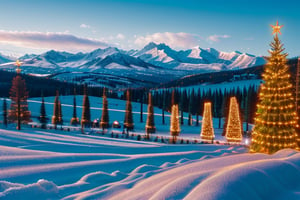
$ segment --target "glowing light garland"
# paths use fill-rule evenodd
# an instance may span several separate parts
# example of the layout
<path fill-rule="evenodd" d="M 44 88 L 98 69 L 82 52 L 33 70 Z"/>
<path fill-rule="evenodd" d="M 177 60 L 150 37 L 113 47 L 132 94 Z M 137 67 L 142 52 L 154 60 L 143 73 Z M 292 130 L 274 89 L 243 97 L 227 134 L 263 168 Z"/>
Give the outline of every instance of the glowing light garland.
<path fill-rule="evenodd" d="M 202 123 L 201 133 L 200 135 L 201 139 L 206 140 L 213 140 L 215 136 L 214 133 L 213 125 L 212 120 L 211 104 L 210 102 L 206 102 L 205 104 L 204 102 L 204 107 Z"/>
<path fill-rule="evenodd" d="M 226 137 L 227 141 L 232 142 L 236 142 L 238 143 L 242 141 L 242 126 L 240 118 L 239 107 L 237 102 L 236 97 L 231 97 L 230 100 L 229 115 L 228 120 L 225 137 Z"/>
<path fill-rule="evenodd" d="M 250 152 L 273 153 L 284 148 L 296 148 L 297 144 L 296 143 L 297 134 L 294 127 L 298 127 L 297 121 L 298 117 L 295 109 L 295 105 L 293 93 L 293 86 L 290 80 L 291 76 L 288 71 L 288 67 L 286 64 L 287 53 L 283 53 L 283 46 L 279 40 L 278 35 L 282 26 L 279 26 L 277 21 L 277 24 L 271 28 L 273 28 L 274 40 L 271 44 L 272 49 L 269 51 L 271 55 L 268 59 L 268 63 L 265 68 L 264 72 L 262 76 L 265 83 L 261 85 L 259 96 L 259 101 L 256 114 L 254 127 L 252 135 L 252 143 L 250 147 Z"/>
<path fill-rule="evenodd" d="M 176 104 L 172 106 L 171 118 L 171 122 L 170 131 L 172 136 L 178 136 L 180 132 L 179 114 L 178 105 L 178 104 Z"/>

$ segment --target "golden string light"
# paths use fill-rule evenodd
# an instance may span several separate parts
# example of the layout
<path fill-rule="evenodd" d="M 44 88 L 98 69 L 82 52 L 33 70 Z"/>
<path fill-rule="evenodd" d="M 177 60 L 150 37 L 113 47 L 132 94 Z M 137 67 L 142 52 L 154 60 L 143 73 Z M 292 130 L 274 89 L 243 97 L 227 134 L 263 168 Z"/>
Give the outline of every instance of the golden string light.
<path fill-rule="evenodd" d="M 202 122 L 201 134 L 200 135 L 201 139 L 206 140 L 213 140 L 215 136 L 214 133 L 213 125 L 212 120 L 211 103 L 209 102 L 205 102 L 204 105 L 203 117 Z"/>

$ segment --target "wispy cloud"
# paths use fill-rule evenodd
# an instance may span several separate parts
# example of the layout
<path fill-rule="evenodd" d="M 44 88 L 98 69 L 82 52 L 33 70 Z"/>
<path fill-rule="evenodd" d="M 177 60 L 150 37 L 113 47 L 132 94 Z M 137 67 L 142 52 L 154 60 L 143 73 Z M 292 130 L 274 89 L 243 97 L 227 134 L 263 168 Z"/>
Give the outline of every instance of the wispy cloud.
<path fill-rule="evenodd" d="M 218 42 L 222 39 L 226 39 L 232 37 L 228 35 L 212 35 L 210 36 L 206 39 L 210 42 Z"/>
<path fill-rule="evenodd" d="M 124 40 L 125 39 L 125 35 L 124 35 L 120 33 L 118 34 L 117 34 L 116 38 L 120 40 Z"/>
<path fill-rule="evenodd" d="M 22 47 L 37 49 L 53 49 L 57 50 L 80 51 L 88 51 L 97 48 L 104 48 L 110 45 L 102 41 L 94 39 L 78 37 L 68 33 L 50 32 L 45 33 L 41 32 L 28 32 L 10 31 L 0 30 L 0 43 L 5 44 L 11 44 L 15 46 Z"/>
<path fill-rule="evenodd" d="M 80 28 L 87 28 L 87 29 L 91 28 L 91 26 L 83 23 L 83 24 L 80 25 Z"/>
<path fill-rule="evenodd" d="M 199 45 L 200 36 L 198 35 L 181 32 L 177 33 L 168 32 L 164 32 L 162 33 L 157 33 L 151 34 L 144 36 L 139 36 L 135 37 L 135 39 L 134 43 L 139 46 L 143 46 L 149 43 L 150 42 L 161 43 L 165 43 L 171 47 L 174 48 L 190 48 Z"/>

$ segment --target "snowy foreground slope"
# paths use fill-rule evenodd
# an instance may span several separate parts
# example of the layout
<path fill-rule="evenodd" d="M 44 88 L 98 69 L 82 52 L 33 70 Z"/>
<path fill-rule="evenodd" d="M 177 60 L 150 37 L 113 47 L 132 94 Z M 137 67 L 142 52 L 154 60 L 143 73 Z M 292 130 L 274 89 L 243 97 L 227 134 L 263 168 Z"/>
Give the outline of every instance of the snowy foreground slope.
<path fill-rule="evenodd" d="M 252 154 L 246 153 L 246 148 L 238 146 L 234 147 L 222 145 L 191 145 L 175 145 L 129 140 L 104 137 L 97 135 L 85 135 L 74 132 L 54 132 L 26 129 L 21 132 L 0 129 L 0 161 L 1 165 L 0 182 L 0 199 L 184 199 L 300 199 L 300 153 L 290 150 L 283 150 L 274 155 Z"/>
<path fill-rule="evenodd" d="M 110 134 L 105 136 L 95 133 L 89 135 L 81 134 L 79 130 L 71 132 L 55 130 L 32 129 L 24 126 L 22 131 L 16 131 L 12 126 L 8 130 L 0 129 L 0 199 L 133 199 L 226 199 L 290 199 L 295 200 L 300 198 L 300 153 L 292 150 L 283 150 L 273 155 L 255 154 L 247 153 L 248 149 L 243 146 L 231 146 L 211 144 L 168 144 L 156 142 L 137 141 L 135 136 L 131 139 L 120 138 L 111 138 Z M 125 101 L 109 99 L 109 113 L 111 122 L 115 120 L 122 122 L 124 118 Z M 161 109 L 155 108 L 155 122 L 157 129 L 155 136 L 162 136 L 166 137 L 169 133 L 169 115 L 166 114 L 166 125 L 161 124 Z M 147 106 L 143 105 L 144 115 L 144 123 L 139 122 L 139 114 L 140 104 L 132 103 L 135 126 L 135 134 L 144 134 Z M 199 138 L 201 126 L 187 126 L 185 121 L 180 137 L 191 140 Z M 72 115 L 72 96 L 60 97 L 62 103 L 63 117 L 67 126 Z M 90 97 L 92 114 L 92 119 L 101 117 L 102 98 Z M 40 110 L 40 98 L 29 99 L 29 107 L 35 122 Z M 51 117 L 53 109 L 53 97 L 45 98 L 47 116 Z M 214 119 L 216 139 L 221 142 L 225 140 L 221 133 L 222 129 L 216 129 L 219 120 Z M 77 105 L 81 105 L 82 96 L 77 96 Z M 78 106 L 77 111 L 79 118 L 81 115 L 81 106 Z M 115 134 L 122 131 L 114 129 Z M 0 101 L 0 110 L 2 110 L 2 101 Z"/>

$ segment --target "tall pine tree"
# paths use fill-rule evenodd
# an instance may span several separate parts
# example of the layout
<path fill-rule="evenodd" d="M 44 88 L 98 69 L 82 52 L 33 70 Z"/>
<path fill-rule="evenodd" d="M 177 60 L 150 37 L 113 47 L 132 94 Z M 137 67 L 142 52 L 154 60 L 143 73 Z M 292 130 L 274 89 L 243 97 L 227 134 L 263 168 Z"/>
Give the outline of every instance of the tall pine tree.
<path fill-rule="evenodd" d="M 149 92 L 148 97 L 148 113 L 146 125 L 146 130 L 147 138 L 149 138 L 149 134 L 151 133 L 155 133 L 156 131 L 156 129 L 154 121 L 154 114 L 152 102 L 152 97 L 151 92 Z"/>
<path fill-rule="evenodd" d="M 8 116 L 9 121 L 18 123 L 17 124 L 17 129 L 20 130 L 21 128 L 21 123 L 27 123 L 31 121 L 30 117 L 31 115 L 30 111 L 28 109 L 28 105 L 27 100 L 28 96 L 28 92 L 26 88 L 25 80 L 23 80 L 19 74 L 17 76 L 13 78 L 12 85 L 10 92 L 11 104 Z"/>
<path fill-rule="evenodd" d="M 58 105 L 59 109 L 58 118 L 59 121 L 57 122 L 61 125 L 63 125 L 63 120 L 62 109 L 61 102 L 59 99 Z"/>
<path fill-rule="evenodd" d="M 77 112 L 76 99 L 76 89 L 74 88 L 73 104 L 73 115 L 71 119 L 71 125 L 77 126 L 79 124 L 79 120 L 77 116 Z"/>
<path fill-rule="evenodd" d="M 83 128 L 86 128 L 91 126 L 91 120 L 90 105 L 87 88 L 87 84 L 86 86 L 85 84 L 84 89 L 83 105 L 82 108 L 82 116 L 81 125 L 83 131 Z"/>
<path fill-rule="evenodd" d="M 101 119 L 100 124 L 100 128 L 105 129 L 109 128 L 109 118 L 108 107 L 108 103 L 106 93 L 105 87 L 103 90 L 103 97 L 102 95 L 103 101 L 103 105 Z"/>
<path fill-rule="evenodd" d="M 134 128 L 133 117 L 132 112 L 131 95 L 129 90 L 127 90 L 126 95 L 127 99 L 126 106 L 125 117 L 124 124 L 124 128 L 126 128 L 128 130 L 133 130 Z"/>
<path fill-rule="evenodd" d="M 47 120 L 45 105 L 44 98 L 42 94 L 42 100 L 40 109 L 40 113 L 39 120 L 41 124 L 41 128 L 45 129 L 46 128 Z"/>
<path fill-rule="evenodd" d="M 57 89 L 56 94 L 56 96 L 54 102 L 53 114 L 52 119 L 52 124 L 53 124 L 55 129 L 56 129 L 58 124 L 59 124 L 59 93 Z"/>
<path fill-rule="evenodd" d="M 255 123 L 252 136 L 252 143 L 250 149 L 251 152 L 261 152 L 270 154 L 284 148 L 297 148 L 296 139 L 297 135 L 295 129 L 296 123 L 295 100 L 293 96 L 293 87 L 290 78 L 289 68 L 286 62 L 287 54 L 283 52 L 284 50 L 283 45 L 277 36 L 279 35 L 281 26 L 279 26 L 277 21 L 277 25 L 273 26 L 273 32 L 275 35 L 272 43 L 270 45 L 272 50 L 268 50 L 271 56 L 267 58 L 268 62 L 265 67 L 263 75 L 263 79 L 265 83 L 261 85 L 259 96 L 259 101 L 256 114 Z"/>

